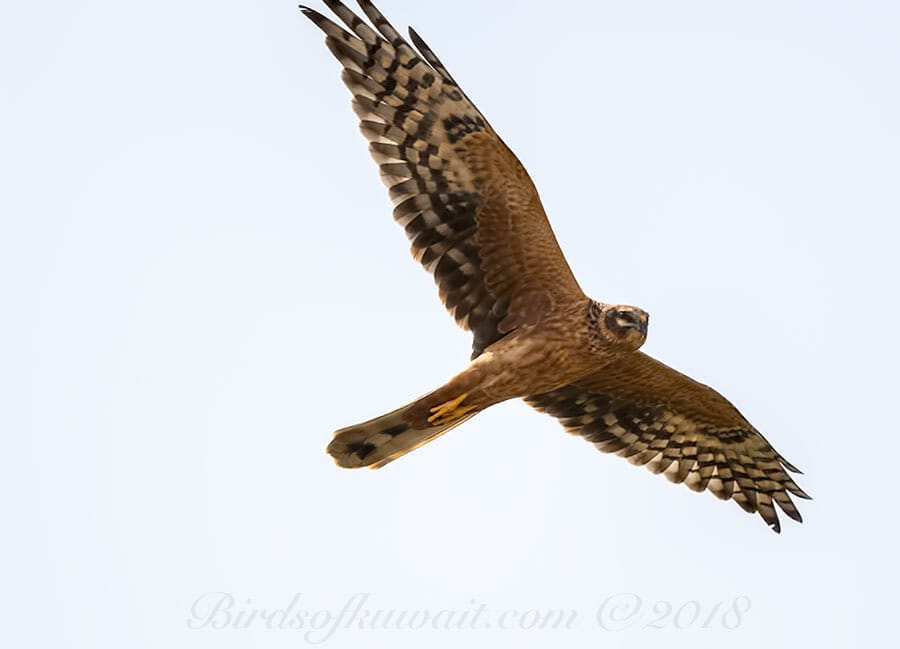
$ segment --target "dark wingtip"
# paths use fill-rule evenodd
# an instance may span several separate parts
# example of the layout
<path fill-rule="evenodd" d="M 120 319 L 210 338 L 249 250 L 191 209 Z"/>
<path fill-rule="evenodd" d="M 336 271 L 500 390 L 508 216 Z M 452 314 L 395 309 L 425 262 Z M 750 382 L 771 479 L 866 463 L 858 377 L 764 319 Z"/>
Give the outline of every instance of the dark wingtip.
<path fill-rule="evenodd" d="M 411 25 L 408 29 L 408 33 L 413 43 L 418 50 L 422 53 L 431 51 L 429 47 L 425 42 L 419 35 Z"/>
<path fill-rule="evenodd" d="M 332 22 L 328 18 L 319 12 L 304 5 L 298 5 L 301 12 L 314 23 L 314 24 L 327 33 L 326 26 Z"/>
<path fill-rule="evenodd" d="M 323 0 L 330 9 L 336 13 L 341 9 L 348 9 L 343 3 L 338 0 Z"/>
<path fill-rule="evenodd" d="M 782 456 L 778 454 L 778 459 L 786 469 L 795 474 L 803 475 L 803 471 L 788 461 Z"/>
<path fill-rule="evenodd" d="M 301 12 L 308 18 L 318 25 L 323 22 L 329 22 L 327 17 L 321 13 L 311 8 L 304 5 L 298 5 Z"/>
<path fill-rule="evenodd" d="M 795 509 L 785 510 L 785 512 L 790 518 L 799 523 L 802 523 L 803 521 L 802 517 L 799 511 Z"/>
<path fill-rule="evenodd" d="M 315 23 L 324 18 L 320 13 L 304 5 L 298 5 L 298 7 L 304 15 Z"/>

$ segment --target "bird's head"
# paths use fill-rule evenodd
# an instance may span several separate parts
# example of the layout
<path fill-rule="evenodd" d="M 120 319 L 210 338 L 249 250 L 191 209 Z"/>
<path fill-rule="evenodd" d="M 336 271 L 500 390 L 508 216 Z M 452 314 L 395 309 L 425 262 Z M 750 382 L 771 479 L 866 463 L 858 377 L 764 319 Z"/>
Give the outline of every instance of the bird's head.
<path fill-rule="evenodd" d="M 649 314 L 645 311 L 637 307 L 625 305 L 613 305 L 593 303 L 589 318 L 593 327 L 602 339 L 606 348 L 610 347 L 623 351 L 635 351 L 643 345 L 647 337 Z"/>

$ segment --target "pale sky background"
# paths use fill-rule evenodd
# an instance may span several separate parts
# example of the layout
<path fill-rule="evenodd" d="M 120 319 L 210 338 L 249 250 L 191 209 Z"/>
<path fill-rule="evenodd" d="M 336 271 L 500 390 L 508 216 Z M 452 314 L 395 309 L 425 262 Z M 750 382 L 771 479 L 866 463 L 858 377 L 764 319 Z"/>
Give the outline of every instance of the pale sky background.
<path fill-rule="evenodd" d="M 490 630 L 336 630 L 322 646 L 827 647 L 882 645 L 896 627 L 897 265 L 900 200 L 900 10 L 895 2 L 764 1 L 508 2 L 381 0 L 380 7 L 398 27 L 414 24 L 530 171 L 580 284 L 595 298 L 641 305 L 653 314 L 647 352 L 725 393 L 804 474 L 797 480 L 816 500 L 802 503 L 803 525 L 785 519 L 781 536 L 736 506 L 670 483 L 563 432 L 557 422 L 515 401 L 501 405 L 380 472 L 338 470 L 323 451 L 334 429 L 392 410 L 464 368 L 471 343 L 440 307 L 431 279 L 411 259 L 338 77 L 340 68 L 293 2 L 192 1 L 6 3 L 0 17 L 0 344 L 3 646 L 13 647 L 301 647 L 323 636 L 251 623 L 249 629 L 188 628 L 208 592 L 230 593 L 238 610 L 288 608 L 337 612 L 358 593 L 371 609 L 487 609 Z M 499 630 L 502 611 L 576 610 L 573 629 Z M 624 622 L 598 624 L 597 612 L 625 614 L 638 597 L 642 608 Z M 721 613 L 741 608 L 738 629 L 723 629 Z"/>

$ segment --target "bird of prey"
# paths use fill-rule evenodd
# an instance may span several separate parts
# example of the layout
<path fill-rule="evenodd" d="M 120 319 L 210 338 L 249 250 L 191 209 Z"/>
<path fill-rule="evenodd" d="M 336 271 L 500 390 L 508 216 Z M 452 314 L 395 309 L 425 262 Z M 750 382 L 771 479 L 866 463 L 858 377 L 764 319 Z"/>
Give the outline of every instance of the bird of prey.
<path fill-rule="evenodd" d="M 327 46 L 343 67 L 342 79 L 353 95 L 352 105 L 394 204 L 393 216 L 411 240 L 412 255 L 434 276 L 441 300 L 459 325 L 473 333 L 472 363 L 443 386 L 388 414 L 336 431 L 327 450 L 340 467 L 381 467 L 430 441 L 496 403 L 516 398 L 559 419 L 566 431 L 584 437 L 602 451 L 614 453 L 699 492 L 707 489 L 721 499 L 732 499 L 747 512 L 757 512 L 774 531 L 781 531 L 775 504 L 796 522 L 802 519 L 789 495 L 808 498 L 787 472 L 798 472 L 721 394 L 638 351 L 647 337 L 648 315 L 642 308 L 593 301 L 582 292 L 556 241 L 535 188 L 525 169 L 420 36 L 410 28 L 411 45 L 368 0 L 358 0 L 371 26 L 338 0 L 323 0 L 346 28 L 305 6 L 299 8 L 326 35 Z"/>

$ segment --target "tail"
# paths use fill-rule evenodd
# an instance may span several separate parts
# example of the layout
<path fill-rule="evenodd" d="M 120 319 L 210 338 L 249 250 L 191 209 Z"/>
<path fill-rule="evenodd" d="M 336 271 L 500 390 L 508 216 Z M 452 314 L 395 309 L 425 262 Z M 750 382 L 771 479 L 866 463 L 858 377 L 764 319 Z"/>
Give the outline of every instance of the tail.
<path fill-rule="evenodd" d="M 479 410 L 470 411 L 458 410 L 456 416 L 439 419 L 430 424 L 426 418 L 414 415 L 428 397 L 424 397 L 394 411 L 371 420 L 336 431 L 327 451 L 339 466 L 346 468 L 357 468 L 368 466 L 373 469 L 379 468 L 429 442 L 474 416 Z M 417 420 L 421 425 L 414 424 Z"/>

